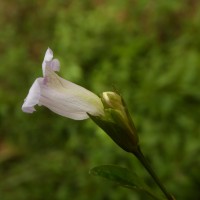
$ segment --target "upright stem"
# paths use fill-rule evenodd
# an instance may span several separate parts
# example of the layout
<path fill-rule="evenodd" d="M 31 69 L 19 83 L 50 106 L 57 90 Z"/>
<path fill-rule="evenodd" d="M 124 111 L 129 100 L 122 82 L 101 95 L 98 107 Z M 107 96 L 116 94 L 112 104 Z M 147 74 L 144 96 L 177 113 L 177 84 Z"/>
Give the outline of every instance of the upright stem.
<path fill-rule="evenodd" d="M 139 147 L 138 147 L 136 151 L 132 153 L 138 158 L 138 159 L 148 172 L 154 180 L 164 194 L 168 200 L 175 200 L 174 197 L 169 194 L 166 189 L 157 176 L 147 161 Z"/>

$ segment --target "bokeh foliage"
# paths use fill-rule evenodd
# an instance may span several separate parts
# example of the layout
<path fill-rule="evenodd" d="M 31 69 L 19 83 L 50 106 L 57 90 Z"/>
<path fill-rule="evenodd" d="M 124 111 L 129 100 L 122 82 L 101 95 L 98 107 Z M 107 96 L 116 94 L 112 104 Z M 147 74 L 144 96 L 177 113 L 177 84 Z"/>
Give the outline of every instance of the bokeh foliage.
<path fill-rule="evenodd" d="M 166 186 L 178 199 L 185 200 L 190 199 L 195 200 L 200 199 L 199 187 L 200 183 L 200 127 L 199 123 L 200 111 L 200 17 L 200 2 L 196 0 L 188 0 L 184 1 L 172 0 L 165 1 L 131 0 L 73 0 L 43 1 L 8 0 L 0 2 L 0 58 L 1 62 L 0 73 L 0 200 L 53 199 L 60 200 L 69 199 L 84 200 L 121 199 L 126 200 L 133 199 L 138 200 L 147 198 L 140 194 L 119 187 L 112 183 L 93 177 L 88 174 L 89 169 L 100 164 L 117 164 L 131 169 L 144 178 L 152 188 L 157 189 L 136 159 L 121 150 L 97 127 L 89 120 L 79 122 L 70 120 L 57 115 L 42 107 L 38 107 L 36 112 L 31 116 L 21 112 L 21 106 L 30 86 L 37 77 L 41 75 L 41 65 L 44 54 L 48 46 L 53 49 L 55 57 L 59 58 L 61 62 L 61 70 L 60 75 L 67 79 L 80 84 L 98 94 L 104 91 L 110 90 L 114 87 L 118 89 L 126 100 L 135 122 L 143 151 Z"/>

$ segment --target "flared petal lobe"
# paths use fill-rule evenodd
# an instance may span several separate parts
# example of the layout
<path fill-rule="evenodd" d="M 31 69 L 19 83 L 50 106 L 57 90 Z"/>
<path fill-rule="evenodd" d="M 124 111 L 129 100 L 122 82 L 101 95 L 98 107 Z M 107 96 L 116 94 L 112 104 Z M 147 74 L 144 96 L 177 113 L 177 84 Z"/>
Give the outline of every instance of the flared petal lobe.
<path fill-rule="evenodd" d="M 53 51 L 49 48 L 48 48 L 45 54 L 45 55 L 42 65 L 43 76 L 47 75 L 46 74 L 46 68 L 48 68 L 48 67 L 52 69 L 54 71 L 59 71 L 60 69 L 60 63 L 58 59 L 53 59 Z"/>
<path fill-rule="evenodd" d="M 43 81 L 41 79 L 43 78 L 39 78 L 37 79 L 36 79 L 31 87 L 27 96 L 25 100 L 23 105 L 22 106 L 22 110 L 27 113 L 33 113 L 35 110 L 34 106 L 39 103 L 40 97 L 40 86 L 39 82 Z"/>

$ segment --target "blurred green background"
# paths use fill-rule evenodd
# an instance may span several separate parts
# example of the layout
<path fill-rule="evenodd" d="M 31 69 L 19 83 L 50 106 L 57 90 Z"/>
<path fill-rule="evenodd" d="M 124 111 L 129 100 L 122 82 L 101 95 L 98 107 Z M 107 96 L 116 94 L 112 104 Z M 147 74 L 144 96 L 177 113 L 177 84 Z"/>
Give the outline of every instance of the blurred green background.
<path fill-rule="evenodd" d="M 141 200 L 149 198 L 134 191 L 122 188 L 101 178 L 91 176 L 88 172 L 90 168 L 103 164 L 116 164 L 131 169 L 141 176 L 157 191 L 157 186 L 152 184 L 149 176 L 134 157 L 120 149 L 113 141 L 90 120 L 80 121 L 74 121 L 55 114 L 43 107 L 38 107 L 36 112 L 31 115 L 22 112 L 21 107 L 30 87 L 35 79 L 42 75 L 41 66 L 47 46 L 51 47 L 56 58 L 60 59 L 61 65 L 60 76 L 83 86 L 98 94 L 104 91 L 112 90 L 113 86 L 121 92 L 127 103 L 136 125 L 144 153 L 168 189 L 177 199 L 186 200 L 196 200 L 200 199 L 200 101 L 200 0 L 187 0 L 183 1 L 173 0 L 164 1 L 132 0 L 59 0 L 55 1 L 33 0 L 2 0 L 0 4 L 0 59 L 1 63 L 0 72 L 0 200 L 64 200 L 68 199 L 85 200 Z"/>

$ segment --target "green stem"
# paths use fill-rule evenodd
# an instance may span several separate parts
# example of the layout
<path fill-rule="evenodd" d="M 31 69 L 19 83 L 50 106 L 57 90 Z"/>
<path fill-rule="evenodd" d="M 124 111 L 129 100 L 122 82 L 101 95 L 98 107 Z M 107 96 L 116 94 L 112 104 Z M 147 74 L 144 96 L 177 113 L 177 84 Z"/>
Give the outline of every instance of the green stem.
<path fill-rule="evenodd" d="M 138 159 L 148 172 L 154 180 L 164 194 L 168 200 L 175 200 L 174 197 L 169 194 L 166 189 L 157 176 L 149 164 L 141 151 L 142 150 L 138 147 L 136 151 L 133 152 L 133 153 Z"/>

